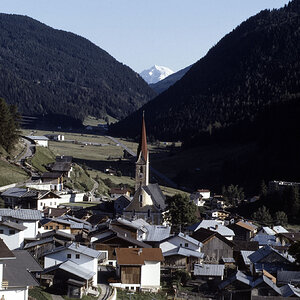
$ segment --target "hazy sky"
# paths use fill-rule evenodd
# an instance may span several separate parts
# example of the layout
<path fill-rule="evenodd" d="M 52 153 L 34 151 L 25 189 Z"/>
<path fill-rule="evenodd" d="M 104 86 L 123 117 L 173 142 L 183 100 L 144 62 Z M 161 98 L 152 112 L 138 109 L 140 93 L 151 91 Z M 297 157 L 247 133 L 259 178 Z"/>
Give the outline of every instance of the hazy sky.
<path fill-rule="evenodd" d="M 195 62 L 205 55 L 210 48 L 214 45 L 225 35 L 246 19 L 262 10 L 282 7 L 290 1 L 286 0 L 50 0 L 0 0 L 0 12 L 27 15 L 57 29 L 69 31 L 85 37 L 109 53 L 119 61 L 139 72 L 156 64 L 168 67 L 175 71 L 183 68 Z"/>

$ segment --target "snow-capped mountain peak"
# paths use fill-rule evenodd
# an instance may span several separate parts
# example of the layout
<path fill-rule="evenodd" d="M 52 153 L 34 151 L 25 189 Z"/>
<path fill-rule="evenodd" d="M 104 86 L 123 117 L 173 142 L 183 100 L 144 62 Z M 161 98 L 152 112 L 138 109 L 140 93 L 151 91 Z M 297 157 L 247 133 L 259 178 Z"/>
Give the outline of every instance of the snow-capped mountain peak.
<path fill-rule="evenodd" d="M 170 75 L 174 73 L 171 69 L 167 68 L 168 67 L 154 65 L 154 66 L 148 69 L 141 72 L 140 75 L 148 84 L 153 84 L 158 82 L 164 79 Z"/>

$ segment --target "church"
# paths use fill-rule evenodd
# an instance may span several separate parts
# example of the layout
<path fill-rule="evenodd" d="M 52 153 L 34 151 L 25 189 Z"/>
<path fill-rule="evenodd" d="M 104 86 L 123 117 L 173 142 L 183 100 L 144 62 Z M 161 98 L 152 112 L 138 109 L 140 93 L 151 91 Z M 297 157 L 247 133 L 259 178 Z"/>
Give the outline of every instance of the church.
<path fill-rule="evenodd" d="M 141 132 L 141 136 L 138 148 L 137 155 L 137 159 L 135 165 L 135 193 L 132 200 L 128 206 L 124 209 L 123 213 L 123 217 L 127 219 L 136 219 L 141 218 L 151 224 L 158 225 L 163 223 L 163 217 L 162 213 L 166 210 L 165 198 L 158 184 L 149 184 L 149 155 L 147 145 L 146 129 L 144 115 L 143 115 Z"/>

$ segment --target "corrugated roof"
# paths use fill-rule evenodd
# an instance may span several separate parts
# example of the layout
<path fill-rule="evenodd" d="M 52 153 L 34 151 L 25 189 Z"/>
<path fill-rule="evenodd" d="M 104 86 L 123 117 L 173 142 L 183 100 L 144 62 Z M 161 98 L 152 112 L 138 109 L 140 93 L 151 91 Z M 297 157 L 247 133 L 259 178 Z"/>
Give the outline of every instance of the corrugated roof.
<path fill-rule="evenodd" d="M 164 260 L 163 257 L 162 252 L 160 248 L 117 248 L 115 249 L 116 253 L 116 256 L 118 265 L 144 265 L 146 260 L 147 261 L 154 261 L 161 262 Z"/>
<path fill-rule="evenodd" d="M 9 197 L 22 197 L 27 191 L 28 190 L 24 188 L 20 188 L 14 187 L 8 189 L 2 193 L 1 194 L 2 196 Z"/>
<path fill-rule="evenodd" d="M 281 233 L 288 233 L 288 231 L 283 227 L 279 225 L 278 226 L 274 226 L 273 228 L 273 232 L 274 230 L 276 234 Z"/>
<path fill-rule="evenodd" d="M 154 225 L 150 225 L 146 227 L 147 229 L 147 231 L 146 238 L 143 240 L 148 241 L 156 241 L 158 242 L 163 240 L 169 237 L 170 235 L 171 228 L 170 226 Z M 199 243 L 198 240 L 197 242 Z"/>
<path fill-rule="evenodd" d="M 255 252 L 256 251 L 248 251 L 242 250 L 241 253 L 242 256 L 245 264 L 246 266 L 250 266 L 251 260 L 250 262 L 249 256 Z"/>
<path fill-rule="evenodd" d="M 222 257 L 222 261 L 225 263 L 235 263 L 235 259 L 234 258 L 226 257 Z"/>
<path fill-rule="evenodd" d="M 0 209 L 0 216 L 3 217 L 11 217 L 16 219 L 29 220 L 40 220 L 42 219 L 42 215 L 41 211 L 37 210 L 29 209 Z"/>
<path fill-rule="evenodd" d="M 281 245 L 280 242 L 277 242 L 276 239 L 275 235 L 261 234 L 257 234 L 253 239 L 253 241 L 257 241 L 258 242 L 260 246 L 266 245 L 270 245 L 275 246 L 275 245 L 279 246 Z"/>
<path fill-rule="evenodd" d="M 67 261 L 59 265 L 59 269 L 65 270 L 66 271 L 77 276 L 86 280 L 88 280 L 92 278 L 95 274 L 95 272 L 89 270 L 81 266 L 70 260 L 67 260 Z"/>
<path fill-rule="evenodd" d="M 100 252 L 98 251 L 87 247 L 79 244 L 77 243 L 73 243 L 67 247 L 69 249 L 82 254 L 95 258 L 98 258 L 100 256 Z"/>
<path fill-rule="evenodd" d="M 205 254 L 201 252 L 196 251 L 186 248 L 182 247 L 178 247 L 171 250 L 164 252 L 163 255 L 165 257 L 176 255 L 178 255 L 186 257 L 191 257 L 204 258 Z"/>
<path fill-rule="evenodd" d="M 235 224 L 246 229 L 250 231 L 253 231 L 258 227 L 248 222 L 240 220 L 240 221 Z"/>
<path fill-rule="evenodd" d="M 267 233 L 265 234 L 271 235 L 275 235 L 276 233 L 269 227 L 266 226 L 261 228 Z"/>
<path fill-rule="evenodd" d="M 34 140 L 45 140 L 43 141 L 49 140 L 46 136 L 25 136 L 28 138 Z"/>
<path fill-rule="evenodd" d="M 199 230 L 197 229 L 202 228 L 209 229 L 209 230 L 217 232 L 223 236 L 235 236 L 234 231 L 225 226 L 214 220 L 202 220 L 199 224 L 194 231 Z"/>
<path fill-rule="evenodd" d="M 224 275 L 225 265 L 213 264 L 195 264 L 194 267 L 194 275 L 197 276 L 222 276 Z"/>

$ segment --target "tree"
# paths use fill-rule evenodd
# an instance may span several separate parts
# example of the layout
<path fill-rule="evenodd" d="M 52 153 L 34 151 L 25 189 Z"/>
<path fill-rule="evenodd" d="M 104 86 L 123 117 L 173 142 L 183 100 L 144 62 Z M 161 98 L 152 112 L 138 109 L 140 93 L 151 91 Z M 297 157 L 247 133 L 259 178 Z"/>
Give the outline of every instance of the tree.
<path fill-rule="evenodd" d="M 179 230 L 184 227 L 188 226 L 196 222 L 197 218 L 196 217 L 197 207 L 194 202 L 190 201 L 190 200 L 187 195 L 179 194 L 175 194 L 174 196 L 169 198 L 167 201 L 167 211 L 165 215 L 165 219 L 172 224 L 173 228 L 177 228 L 177 230 Z"/>
<path fill-rule="evenodd" d="M 269 225 L 270 224 L 273 222 L 271 215 L 269 212 L 269 211 L 265 206 L 261 206 L 257 211 L 253 213 L 252 218 L 260 223 Z"/>
<path fill-rule="evenodd" d="M 236 206 L 238 205 L 239 201 L 244 200 L 244 195 L 243 188 L 232 184 L 226 188 L 224 185 L 222 188 L 222 192 L 224 199 L 226 202 L 226 203 Z"/>
<path fill-rule="evenodd" d="M 288 221 L 288 218 L 285 212 L 283 211 L 277 211 L 275 214 L 275 220 L 278 225 L 287 225 Z"/>
<path fill-rule="evenodd" d="M 264 179 L 261 183 L 260 190 L 260 195 L 262 196 L 266 196 L 268 192 L 268 189 L 267 184 L 266 186 Z"/>

